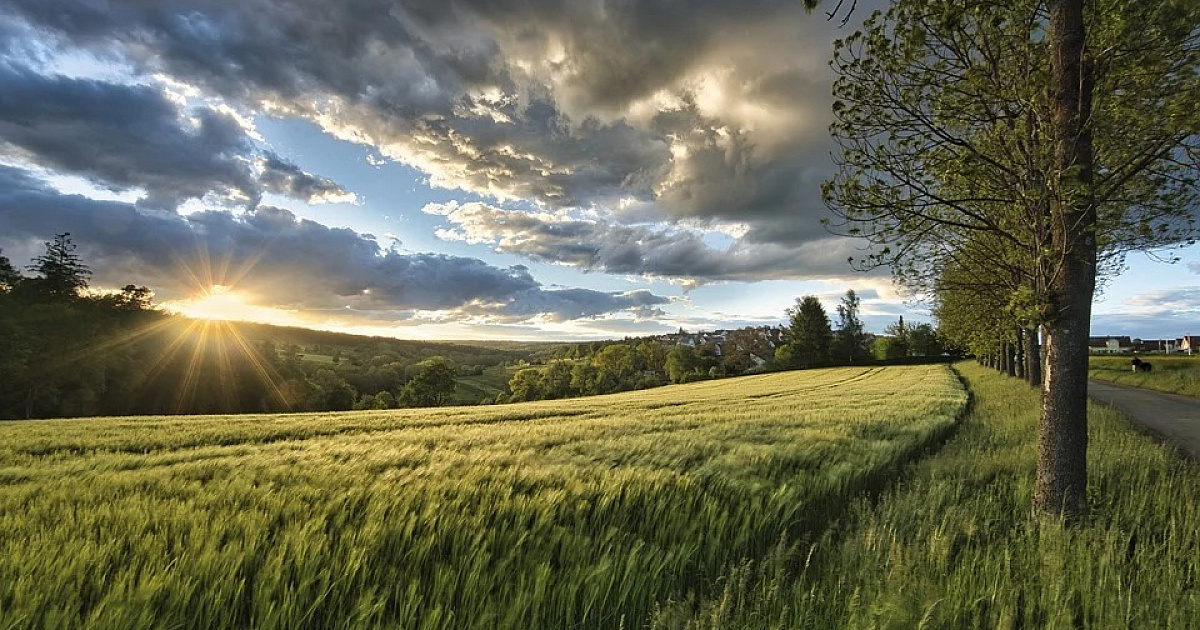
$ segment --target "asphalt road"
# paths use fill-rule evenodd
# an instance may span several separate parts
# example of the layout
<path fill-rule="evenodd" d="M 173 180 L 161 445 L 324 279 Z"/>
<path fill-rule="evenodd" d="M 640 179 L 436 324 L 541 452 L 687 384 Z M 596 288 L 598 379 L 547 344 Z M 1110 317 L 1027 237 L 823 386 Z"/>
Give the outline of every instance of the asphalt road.
<path fill-rule="evenodd" d="M 1164 439 L 1176 445 L 1195 459 L 1200 460 L 1200 399 L 1130 387 L 1094 380 L 1089 380 L 1089 395 L 1094 399 L 1115 406 L 1135 421 Z"/>

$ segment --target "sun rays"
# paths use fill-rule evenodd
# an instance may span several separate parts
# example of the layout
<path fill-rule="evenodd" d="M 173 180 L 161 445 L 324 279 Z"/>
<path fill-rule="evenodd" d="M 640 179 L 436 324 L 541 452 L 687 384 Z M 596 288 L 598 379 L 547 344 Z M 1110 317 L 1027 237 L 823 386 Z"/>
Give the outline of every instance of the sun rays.
<path fill-rule="evenodd" d="M 162 314 L 139 317 L 117 334 L 97 339 L 59 359 L 65 361 L 108 355 L 119 349 L 132 351 L 141 363 L 139 388 L 130 392 L 129 409 L 147 408 L 166 413 L 203 412 L 215 413 L 236 409 L 258 408 L 264 411 L 289 411 L 294 407 L 273 349 L 247 337 L 237 322 L 248 321 L 278 324 L 297 324 L 287 311 L 255 305 L 252 292 L 241 285 L 256 265 L 268 252 L 273 242 L 268 240 L 253 248 L 231 247 L 216 255 L 198 241 L 192 251 L 178 251 L 175 256 L 176 293 L 191 296 L 159 303 Z"/>
<path fill-rule="evenodd" d="M 224 285 L 213 285 L 196 297 L 171 303 L 171 309 L 192 319 L 215 321 L 254 321 L 268 323 L 277 323 L 286 312 L 271 308 L 259 306 L 250 303 L 251 298 Z"/>

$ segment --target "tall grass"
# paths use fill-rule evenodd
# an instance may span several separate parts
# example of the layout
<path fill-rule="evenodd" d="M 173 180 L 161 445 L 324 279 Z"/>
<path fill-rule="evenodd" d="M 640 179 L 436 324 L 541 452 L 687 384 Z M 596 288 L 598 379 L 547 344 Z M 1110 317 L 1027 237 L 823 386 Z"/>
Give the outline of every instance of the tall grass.
<path fill-rule="evenodd" d="M 1031 517 L 1036 447 L 1037 395 L 1018 382 L 971 365 L 961 367 L 974 397 L 972 408 L 953 439 L 938 453 L 913 466 L 912 475 L 874 503 L 859 499 L 845 518 L 811 545 L 784 543 L 763 562 L 744 566 L 730 577 L 722 594 L 707 600 L 681 602 L 660 608 L 654 626 L 660 628 L 1156 628 L 1197 628 L 1200 621 L 1200 469 L 1140 434 L 1111 408 L 1093 407 L 1090 414 L 1089 497 L 1091 516 L 1083 525 L 1068 527 Z"/>
<path fill-rule="evenodd" d="M 1131 357 L 1090 357 L 1089 377 L 1120 384 L 1196 397 L 1200 397 L 1200 357 L 1180 356 L 1148 355 L 1142 358 L 1154 366 L 1151 372 L 1132 372 Z"/>
<path fill-rule="evenodd" d="M 107 628 L 590 628 L 643 627 L 659 601 L 711 592 L 730 568 L 764 553 L 785 534 L 814 539 L 853 494 L 884 479 L 952 427 L 967 398 L 960 384 L 944 366 L 815 370 L 724 380 L 592 398 L 502 406 L 344 414 L 41 421 L 0 426 L 0 627 Z"/>

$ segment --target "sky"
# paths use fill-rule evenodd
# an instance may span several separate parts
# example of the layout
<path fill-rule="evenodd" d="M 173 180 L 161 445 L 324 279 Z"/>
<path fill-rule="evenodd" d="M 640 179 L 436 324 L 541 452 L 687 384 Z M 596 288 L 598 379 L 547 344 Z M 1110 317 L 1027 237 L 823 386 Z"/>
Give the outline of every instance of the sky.
<path fill-rule="evenodd" d="M 819 185 L 832 174 L 830 44 L 853 28 L 803 11 L 797 0 L 341 0 L 7 0 L 0 8 L 0 250 L 16 264 L 25 264 L 55 233 L 70 232 L 98 287 L 146 284 L 166 306 L 185 312 L 417 339 L 594 339 L 779 323 L 797 296 L 818 294 L 830 312 L 848 288 L 860 293 L 867 329 L 878 331 L 897 318 L 928 320 L 926 306 L 892 284 L 886 269 L 862 274 L 846 262 L 863 244 L 827 232 Z M 1094 308 L 1093 333 L 1153 338 L 1200 334 L 1200 249 L 1184 248 L 1174 265 L 1134 253 L 1123 274 L 1108 281 Z M 859 2 L 856 20 L 880 2 Z"/>

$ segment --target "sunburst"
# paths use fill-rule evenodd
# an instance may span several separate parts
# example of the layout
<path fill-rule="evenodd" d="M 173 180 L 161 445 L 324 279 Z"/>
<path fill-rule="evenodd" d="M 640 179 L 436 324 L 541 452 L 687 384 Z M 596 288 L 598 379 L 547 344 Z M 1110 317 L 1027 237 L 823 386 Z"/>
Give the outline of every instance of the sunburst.
<path fill-rule="evenodd" d="M 239 265 L 232 264 L 232 256 L 214 257 L 199 243 L 190 257 L 176 254 L 176 274 L 192 297 L 162 303 L 163 310 L 185 316 L 153 318 L 139 325 L 55 359 L 64 363 L 139 345 L 155 349 L 155 355 L 146 359 L 140 395 L 130 399 L 131 410 L 138 397 L 145 398 L 155 409 L 177 413 L 192 412 L 204 404 L 204 411 L 243 410 L 243 395 L 249 391 L 262 391 L 269 399 L 268 408 L 292 410 L 295 405 L 274 365 L 274 357 L 265 356 L 255 343 L 246 337 L 236 321 L 281 323 L 279 315 L 287 312 L 255 305 L 252 292 L 238 286 L 272 244 L 269 240 Z"/>

